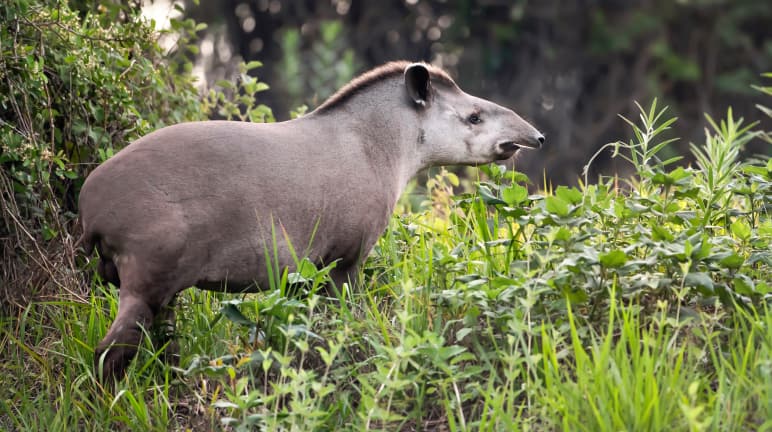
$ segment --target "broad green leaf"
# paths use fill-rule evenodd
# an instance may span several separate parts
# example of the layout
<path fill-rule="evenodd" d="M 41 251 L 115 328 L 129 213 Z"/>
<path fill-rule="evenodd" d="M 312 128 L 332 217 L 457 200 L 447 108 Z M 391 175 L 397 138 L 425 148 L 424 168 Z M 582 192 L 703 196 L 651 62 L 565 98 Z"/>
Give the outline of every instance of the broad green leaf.
<path fill-rule="evenodd" d="M 569 214 L 569 208 L 568 203 L 559 197 L 555 196 L 550 196 L 545 199 L 545 206 L 546 210 L 550 213 L 556 214 L 559 216 L 564 217 Z"/>
<path fill-rule="evenodd" d="M 245 66 L 244 66 L 247 71 L 263 66 L 263 63 L 259 61 L 255 60 L 254 60 L 246 63 Z"/>
<path fill-rule="evenodd" d="M 510 175 L 508 175 L 509 180 L 513 183 L 530 183 L 530 181 L 527 175 L 523 173 L 516 171 L 510 171 Z"/>
<path fill-rule="evenodd" d="M 569 188 L 565 186 L 559 186 L 555 191 L 555 195 L 559 197 L 568 203 L 572 204 L 576 204 L 582 202 L 583 196 L 581 192 L 575 188 Z"/>
<path fill-rule="evenodd" d="M 764 295 L 768 294 L 772 292 L 772 286 L 766 282 L 759 282 L 756 286 L 756 292 L 760 294 L 760 295 Z"/>
<path fill-rule="evenodd" d="M 484 203 L 489 205 L 506 204 L 506 202 L 502 200 L 495 196 L 488 186 L 480 185 L 478 188 L 478 192 Z"/>
<path fill-rule="evenodd" d="M 564 241 L 568 241 L 571 237 L 571 231 L 565 227 L 561 226 L 562 227 L 558 228 L 556 232 L 554 232 L 554 240 L 561 241 L 566 242 Z"/>
<path fill-rule="evenodd" d="M 458 176 L 454 173 L 450 172 L 446 172 L 445 175 L 446 179 L 454 186 L 459 186 L 459 181 Z"/>
<path fill-rule="evenodd" d="M 738 218 L 730 225 L 730 229 L 733 235 L 738 238 L 742 240 L 746 240 L 750 238 L 752 232 L 749 224 L 743 219 Z"/>
<path fill-rule="evenodd" d="M 563 292 L 566 297 L 572 304 L 576 305 L 580 305 L 586 303 L 589 297 L 585 291 L 581 289 L 564 289 Z"/>
<path fill-rule="evenodd" d="M 521 203 L 526 200 L 528 195 L 528 191 L 526 187 L 516 184 L 512 184 L 512 185 L 502 190 L 502 197 L 504 201 L 508 204 L 513 206 Z"/>
<path fill-rule="evenodd" d="M 467 335 L 473 331 L 473 330 L 474 329 L 465 327 L 460 329 L 460 330 L 456 332 L 456 341 L 460 341 L 464 339 Z"/>
<path fill-rule="evenodd" d="M 738 274 L 733 280 L 734 291 L 740 294 L 749 296 L 755 294 L 755 287 L 753 282 L 747 275 Z"/>
<path fill-rule="evenodd" d="M 674 241 L 673 235 L 665 228 L 657 223 L 653 223 L 651 227 L 652 229 L 652 237 L 656 240 Z"/>
<path fill-rule="evenodd" d="M 758 228 L 758 232 L 760 236 L 772 236 L 772 220 L 766 220 L 760 224 Z"/>
<path fill-rule="evenodd" d="M 602 266 L 609 268 L 617 268 L 622 266 L 628 261 L 628 257 L 624 251 L 616 249 L 604 254 L 600 254 L 599 260 Z"/>
<path fill-rule="evenodd" d="M 701 293 L 706 294 L 714 294 L 714 283 L 712 279 L 709 274 L 701 272 L 688 273 L 684 280 L 684 285 L 697 288 Z"/>
<path fill-rule="evenodd" d="M 745 261 L 743 257 L 735 253 L 730 254 L 732 255 L 727 256 L 720 260 L 719 264 L 724 267 L 732 269 L 736 269 L 740 268 Z"/>

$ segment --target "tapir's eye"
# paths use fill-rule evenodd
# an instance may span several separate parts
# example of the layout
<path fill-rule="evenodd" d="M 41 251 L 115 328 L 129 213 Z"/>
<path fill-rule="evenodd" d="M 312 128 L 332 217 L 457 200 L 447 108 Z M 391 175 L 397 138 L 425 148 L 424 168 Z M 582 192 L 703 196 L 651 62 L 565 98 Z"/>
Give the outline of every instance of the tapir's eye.
<path fill-rule="evenodd" d="M 468 117 L 468 121 L 472 124 L 478 124 L 482 122 L 482 120 L 479 115 L 480 114 L 474 113 L 473 113 Z"/>

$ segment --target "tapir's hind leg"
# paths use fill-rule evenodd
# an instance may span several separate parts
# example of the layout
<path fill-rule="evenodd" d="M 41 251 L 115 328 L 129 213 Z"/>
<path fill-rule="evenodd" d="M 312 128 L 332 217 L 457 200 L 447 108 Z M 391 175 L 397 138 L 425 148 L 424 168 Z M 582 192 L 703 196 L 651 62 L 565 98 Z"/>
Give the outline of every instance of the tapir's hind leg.
<path fill-rule="evenodd" d="M 107 334 L 98 345 L 95 351 L 95 369 L 97 373 L 101 372 L 101 381 L 108 382 L 122 377 L 127 367 L 136 354 L 139 345 L 141 341 L 144 329 L 149 329 L 155 315 L 154 309 L 147 301 L 136 295 L 124 285 L 120 292 L 118 313 Z"/>
<path fill-rule="evenodd" d="M 145 331 L 150 332 L 155 318 L 159 316 L 168 318 L 170 304 L 176 292 L 174 281 L 169 275 L 162 276 L 161 271 L 142 264 L 133 259 L 127 259 L 118 268 L 120 274 L 121 284 L 119 295 L 118 313 L 106 335 L 99 343 L 95 351 L 95 366 L 97 371 L 102 371 L 101 377 L 106 381 L 121 378 L 137 351 Z M 171 312 L 172 320 L 175 315 Z"/>

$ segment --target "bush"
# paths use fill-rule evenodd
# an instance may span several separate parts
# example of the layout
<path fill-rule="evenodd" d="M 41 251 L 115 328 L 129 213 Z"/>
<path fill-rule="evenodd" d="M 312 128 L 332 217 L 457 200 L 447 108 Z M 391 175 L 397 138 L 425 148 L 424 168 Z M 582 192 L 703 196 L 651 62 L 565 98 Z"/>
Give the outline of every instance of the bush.
<path fill-rule="evenodd" d="M 76 291 L 84 285 L 75 280 L 74 250 L 78 191 L 88 172 L 134 139 L 164 125 L 205 118 L 211 109 L 217 109 L 228 100 L 222 97 L 203 104 L 190 71 L 193 67 L 187 55 L 197 49 L 191 42 L 203 27 L 190 20 L 174 21 L 170 32 L 156 32 L 153 23 L 140 17 L 138 7 L 102 6 L 92 12 L 72 10 L 64 0 L 13 0 L 0 5 L 0 140 L 2 144 L 0 180 L 3 225 L 0 229 L 3 255 L 0 282 L 4 292 L 0 296 L 6 302 L 16 302 L 22 297 L 46 285 Z M 159 38 L 173 33 L 176 41 L 170 49 L 159 45 Z"/>

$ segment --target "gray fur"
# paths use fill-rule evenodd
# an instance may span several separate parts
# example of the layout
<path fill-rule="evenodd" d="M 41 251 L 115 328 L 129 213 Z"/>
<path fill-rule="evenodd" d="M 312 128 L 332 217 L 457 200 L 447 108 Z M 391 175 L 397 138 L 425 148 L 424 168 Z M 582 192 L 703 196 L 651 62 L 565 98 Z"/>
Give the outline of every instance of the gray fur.
<path fill-rule="evenodd" d="M 138 326 L 148 327 L 179 291 L 191 286 L 214 290 L 251 291 L 268 287 L 265 252 L 278 254 L 280 267 L 292 269 L 294 262 L 286 238 L 297 253 L 319 264 L 337 263 L 331 277 L 337 286 L 354 278 L 357 268 L 384 230 L 396 202 L 409 179 L 425 167 L 442 164 L 480 164 L 511 157 L 518 147 L 539 147 L 543 139 L 538 131 L 510 110 L 463 93 L 443 71 L 428 65 L 397 62 L 382 66 L 353 81 L 315 111 L 296 120 L 270 124 L 217 121 L 184 123 L 160 129 L 132 143 L 92 172 L 83 186 L 79 203 L 84 245 L 88 253 L 95 247 L 100 253 L 100 274 L 120 287 L 119 310 L 115 321 L 97 349 L 97 363 L 104 359 L 104 375 L 119 377 L 135 353 L 142 334 Z M 472 125 L 468 116 L 475 111 L 483 121 Z M 275 252 L 272 243 L 274 238 L 279 244 Z M 420 73 L 404 73 L 412 68 Z"/>

